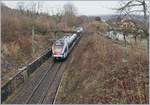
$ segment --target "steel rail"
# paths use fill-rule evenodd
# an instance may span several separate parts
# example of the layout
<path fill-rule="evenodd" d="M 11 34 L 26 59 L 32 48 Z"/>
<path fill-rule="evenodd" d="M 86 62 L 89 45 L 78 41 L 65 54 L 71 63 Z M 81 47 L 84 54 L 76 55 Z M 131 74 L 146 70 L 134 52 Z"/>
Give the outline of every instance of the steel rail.
<path fill-rule="evenodd" d="M 40 98 L 39 100 L 35 100 L 40 103 L 43 99 L 44 101 L 44 97 L 45 97 L 50 86 L 53 82 L 54 81 L 57 74 L 60 68 L 62 63 L 61 62 L 58 66 L 57 63 L 54 63 L 51 67 L 46 73 L 40 81 L 38 85 L 36 86 L 31 94 L 25 103 L 28 104 L 29 103 L 33 103 L 35 99 L 35 98 L 39 98 L 38 96 L 42 95 L 38 93 L 36 96 L 36 92 L 37 92 L 42 89 L 39 87 L 43 85 L 41 84 L 47 84 L 46 89 L 46 91 L 44 91 L 44 95 L 41 97 Z M 50 79 L 50 81 L 51 82 L 45 81 L 49 79 L 46 79 L 46 78 L 51 70 L 52 75 L 51 78 L 53 79 Z"/>
<path fill-rule="evenodd" d="M 51 104 L 56 104 L 56 100 L 57 96 L 60 86 L 60 85 L 62 81 L 62 76 L 61 79 L 58 81 L 60 82 L 57 87 L 55 94 L 54 99 L 53 99 Z M 79 42 L 82 36 L 80 34 L 79 38 L 78 36 L 75 42 L 74 42 L 70 48 L 70 53 L 71 53 L 73 49 Z M 70 56 L 70 55 L 71 54 L 67 55 Z M 63 77 L 63 72 L 62 75 Z"/>
<path fill-rule="evenodd" d="M 34 89 L 31 94 L 28 98 L 25 103 L 28 103 L 38 88 L 48 73 L 49 71 L 50 73 L 51 68 L 55 65 L 53 64 L 52 64 L 49 70 L 47 70 L 47 71 L 41 79 Z"/>
<path fill-rule="evenodd" d="M 43 97 L 42 99 L 41 97 L 40 103 L 44 103 L 43 102 L 46 96 L 49 89 L 53 83 L 58 73 L 62 64 L 62 62 L 57 69 L 57 71 L 55 75 L 55 78 L 53 78 L 53 79 L 50 83 L 47 89 L 46 88 L 46 93 Z"/>

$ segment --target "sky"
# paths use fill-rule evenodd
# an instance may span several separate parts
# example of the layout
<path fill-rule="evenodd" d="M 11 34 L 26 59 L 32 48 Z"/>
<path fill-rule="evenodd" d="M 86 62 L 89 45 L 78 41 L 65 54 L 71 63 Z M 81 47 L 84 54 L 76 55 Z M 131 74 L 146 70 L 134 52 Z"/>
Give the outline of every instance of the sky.
<path fill-rule="evenodd" d="M 64 4 L 69 3 L 73 4 L 76 8 L 77 12 L 77 15 L 90 15 L 88 16 L 95 15 L 93 16 L 97 15 L 101 15 L 116 14 L 116 10 L 113 9 L 120 7 L 118 6 L 120 6 L 120 2 L 116 0 L 117 1 L 39 1 L 42 7 L 41 11 L 44 12 L 46 12 L 50 14 L 51 16 L 51 14 L 55 14 L 58 9 L 63 9 Z M 1 1 L 6 5 L 12 8 L 17 8 L 17 5 L 18 1 Z M 26 5 L 29 5 L 31 1 L 24 1 Z"/>
<path fill-rule="evenodd" d="M 77 14 L 80 15 L 100 15 L 111 14 L 115 14 L 116 12 L 117 11 L 111 9 L 114 8 L 115 8 L 119 6 L 119 1 L 40 1 L 40 3 L 42 6 L 42 7 L 41 11 L 46 12 L 48 12 L 50 14 L 56 13 L 56 12 L 58 8 L 61 9 L 62 9 L 64 4 L 69 3 L 73 4 L 76 8 L 77 10 Z M 6 5 L 12 8 L 17 8 L 17 5 L 18 1 L 1 1 Z M 24 0 L 25 4 L 29 4 L 27 3 L 31 1 L 29 1 L 25 1 Z"/>

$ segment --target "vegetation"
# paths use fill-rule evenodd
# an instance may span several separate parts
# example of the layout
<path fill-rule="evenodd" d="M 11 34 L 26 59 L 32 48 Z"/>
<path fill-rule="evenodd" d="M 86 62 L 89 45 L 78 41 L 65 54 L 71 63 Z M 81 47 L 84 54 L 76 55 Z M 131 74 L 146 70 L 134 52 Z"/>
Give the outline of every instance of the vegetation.
<path fill-rule="evenodd" d="M 134 23 L 134 29 L 130 27 L 131 25 L 126 28 L 125 30 L 126 30 L 124 34 L 124 35 L 128 33 L 131 33 L 131 30 L 134 35 L 133 36 L 135 40 L 135 43 L 137 38 L 136 37 L 140 34 L 142 34 L 142 33 L 137 31 L 142 30 L 143 33 L 144 33 L 143 35 L 147 38 L 147 51 L 148 53 L 149 43 L 149 27 L 148 23 L 149 25 L 148 16 L 149 11 L 150 13 L 149 9 L 149 5 L 147 1 L 145 0 L 129 0 L 129 1 L 125 3 L 121 3 L 123 4 L 119 9 L 118 7 L 118 12 L 119 10 L 122 14 L 126 15 L 131 18 Z M 136 12 L 141 13 L 144 15 L 144 19 L 142 23 L 141 21 L 139 25 L 139 22 L 135 22 L 135 20 L 133 16 L 131 16 L 131 14 L 136 13 L 138 13 Z M 140 8 L 135 8 L 138 7 Z"/>
<path fill-rule="evenodd" d="M 142 103 L 146 104 L 149 102 L 148 93 L 148 57 L 145 51 L 140 50 L 136 48 L 124 48 L 119 45 L 115 44 L 111 41 L 107 39 L 102 36 L 95 34 L 96 35 L 91 35 L 82 38 L 77 48 L 73 53 L 69 65 L 64 69 L 66 70 L 64 74 L 62 82 L 60 86 L 59 92 L 57 96 L 56 103 L 61 104 L 59 103 L 70 104 L 107 104 L 142 104 Z M 80 62 L 77 60 L 80 59 Z"/>
<path fill-rule="evenodd" d="M 1 27 L 2 50 L 2 83 L 17 72 L 17 68 L 28 63 L 29 62 L 34 59 L 46 49 L 50 47 L 52 43 L 51 44 L 50 39 L 56 38 L 56 34 L 52 31 L 59 30 L 68 30 L 72 29 L 76 22 L 75 21 L 83 18 L 78 17 L 76 17 L 74 12 L 74 8 L 72 4 L 67 4 L 64 6 L 64 10 L 60 11 L 58 14 L 50 16 L 46 13 L 43 13 L 39 12 L 40 7 L 39 2 L 33 2 L 28 6 L 27 6 L 22 2 L 18 2 L 18 9 L 12 9 L 8 7 L 3 4 L 1 4 Z M 69 18 L 65 22 L 66 17 Z M 57 35 L 63 34 L 61 33 L 57 33 Z M 82 20 L 81 22 L 77 24 L 82 24 Z M 69 9 L 73 8 L 72 9 L 72 10 Z"/>
<path fill-rule="evenodd" d="M 48 15 L 48 13 L 44 13 L 40 12 L 41 6 L 39 2 L 33 2 L 28 6 L 22 2 L 18 2 L 18 9 L 12 9 L 8 7 L 3 4 L 1 6 L 1 33 L 2 45 L 1 54 L 2 79 L 2 83 L 3 83 L 16 73 L 18 67 L 26 64 L 34 59 L 46 49 L 51 47 L 52 44 L 50 40 L 58 37 L 63 35 L 60 33 L 53 32 L 56 30 L 72 30 L 76 26 L 83 26 L 84 30 L 84 34 L 81 39 L 75 50 L 71 54 L 71 56 L 66 60 L 70 60 L 65 70 L 57 97 L 56 103 L 79 103 L 86 104 L 84 103 L 92 104 L 103 103 L 110 104 L 108 103 L 114 104 L 118 103 L 123 104 L 143 104 L 141 103 L 147 104 L 149 100 L 148 91 L 148 78 L 149 80 L 148 71 L 148 54 L 145 49 L 144 51 L 142 46 L 137 46 L 137 42 L 140 41 L 139 43 L 142 44 L 142 39 L 146 39 L 149 34 L 145 22 L 134 19 L 130 19 L 131 16 L 128 15 L 124 16 L 119 16 L 116 18 L 112 18 L 104 23 L 100 17 L 88 16 L 76 16 L 77 12 L 75 6 L 69 3 L 64 5 L 64 10 L 58 9 L 57 14 Z M 115 30 L 115 35 L 118 31 L 123 32 L 125 44 L 128 36 L 131 35 L 131 40 L 136 41 L 131 46 L 125 47 L 105 37 L 107 32 L 111 30 Z M 131 0 L 126 5 L 118 10 L 124 11 L 126 7 L 133 5 Z M 141 30 L 143 31 L 136 31 Z"/>

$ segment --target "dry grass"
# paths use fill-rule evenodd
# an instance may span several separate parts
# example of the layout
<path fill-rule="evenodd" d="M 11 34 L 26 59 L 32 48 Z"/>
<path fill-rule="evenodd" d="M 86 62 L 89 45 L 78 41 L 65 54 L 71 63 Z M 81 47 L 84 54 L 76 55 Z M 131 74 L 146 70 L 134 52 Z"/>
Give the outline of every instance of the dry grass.
<path fill-rule="evenodd" d="M 50 48 L 51 44 L 49 40 L 50 36 L 35 35 L 37 36 L 35 36 L 36 46 L 36 52 L 34 53 L 32 53 L 32 46 L 31 37 L 29 37 L 23 36 L 17 39 L 15 39 L 17 40 L 12 42 L 6 43 L 2 43 L 2 51 L 1 55 L 2 63 L 1 61 L 2 69 L 2 83 L 6 80 L 7 80 L 11 77 L 18 72 L 18 67 L 25 65 L 31 62 L 42 54 L 46 49 Z"/>
<path fill-rule="evenodd" d="M 3 80 L 7 80 L 16 73 L 19 66 L 27 64 L 27 63 L 32 61 L 37 57 L 46 49 L 50 47 L 49 40 L 50 37 L 52 37 L 50 33 L 48 33 L 48 29 L 49 30 L 56 26 L 55 20 L 51 17 L 47 15 L 43 15 L 41 14 L 37 16 L 38 15 L 34 15 L 34 17 L 29 16 L 27 13 L 22 14 L 20 11 L 13 9 L 11 9 L 7 7 L 2 5 L 1 10 L 2 8 L 2 19 L 1 17 L 2 23 L 2 47 L 1 53 L 2 52 L 1 56 L 2 62 L 1 61 L 2 73 L 2 83 L 3 81 Z M 31 35 L 32 29 L 32 25 L 33 23 L 35 27 L 35 31 L 36 49 L 36 53 L 32 53 L 32 39 Z"/>
<path fill-rule="evenodd" d="M 67 67 L 59 93 L 57 103 L 148 103 L 148 57 L 145 51 L 140 50 L 136 48 L 132 49 L 129 48 L 125 49 L 102 37 L 97 35 L 90 35 L 92 36 L 87 36 L 82 39 L 77 49 L 72 53 L 73 55 L 70 63 Z M 20 64 L 24 64 L 29 61 L 37 57 L 44 49 L 49 47 L 48 42 L 49 44 L 48 38 L 39 35 L 35 38 L 37 43 L 36 49 L 37 53 L 32 54 L 31 41 L 31 30 L 32 24 L 35 24 L 36 34 L 48 34 L 49 36 L 48 30 L 57 28 L 60 29 L 72 29 L 67 26 L 63 19 L 57 24 L 53 18 L 46 15 L 35 16 L 34 22 L 29 15 L 23 15 L 18 11 L 9 9 L 4 7 L 2 10 L 2 63 L 2 72 L 2 76 L 6 76 L 9 77 L 16 73 L 17 68 Z M 102 22 L 94 22 L 96 21 L 90 23 L 86 22 L 83 24 L 84 28 L 88 30 L 88 32 L 94 33 L 97 31 L 105 32 L 107 29 L 107 25 Z M 9 75 L 5 73 L 11 73 Z"/>
<path fill-rule="evenodd" d="M 108 27 L 108 26 L 105 22 L 93 21 L 89 23 L 84 23 L 84 28 L 88 30 L 85 30 L 89 33 L 93 33 L 98 31 L 103 32 L 107 31 Z"/>
<path fill-rule="evenodd" d="M 89 103 L 87 104 L 93 103 L 91 104 L 98 103 L 107 103 L 105 104 L 111 103 L 115 104 L 117 103 L 126 104 L 130 103 L 134 104 L 138 103 L 142 104 L 143 103 L 148 103 L 148 56 L 147 56 L 145 51 L 137 50 L 139 49 L 122 48 L 121 46 L 117 45 L 101 36 L 95 35 L 90 35 L 92 36 L 87 36 L 82 39 L 78 47 L 72 54 L 74 55 L 71 60 L 70 64 L 67 66 L 66 71 L 64 74 L 63 81 L 60 88 L 56 103 Z"/>

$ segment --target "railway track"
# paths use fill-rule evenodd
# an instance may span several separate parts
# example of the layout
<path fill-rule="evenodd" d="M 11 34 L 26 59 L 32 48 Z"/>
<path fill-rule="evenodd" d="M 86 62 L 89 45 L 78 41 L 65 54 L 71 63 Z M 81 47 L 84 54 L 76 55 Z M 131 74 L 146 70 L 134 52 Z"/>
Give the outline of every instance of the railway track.
<path fill-rule="evenodd" d="M 28 98 L 26 102 L 24 103 L 29 104 L 43 103 L 42 102 L 42 101 L 46 95 L 49 88 L 51 86 L 55 79 L 55 77 L 60 69 L 60 68 L 62 64 L 63 63 L 56 64 L 58 63 L 54 63 L 50 68 L 50 71 L 49 69 L 41 79 L 39 83 L 34 89 L 30 96 Z"/>
<path fill-rule="evenodd" d="M 26 100 L 30 94 L 33 90 L 35 86 L 39 83 L 40 80 L 43 76 L 48 69 L 49 71 L 49 69 L 52 64 L 51 65 L 49 60 L 47 61 L 36 70 L 35 73 L 32 74 L 30 78 L 26 81 L 22 87 L 17 90 L 14 94 L 11 94 L 13 95 L 9 97 L 9 99 L 5 100 L 7 101 L 3 103 L 21 104 L 25 103 Z"/>
<path fill-rule="evenodd" d="M 58 74 L 56 76 L 54 81 L 49 89 L 48 93 L 47 94 L 42 103 L 43 104 L 55 104 L 56 98 L 57 98 L 57 94 L 59 90 L 60 85 L 62 80 L 62 78 L 64 71 L 67 67 L 68 64 L 71 59 L 71 56 L 73 55 L 69 54 L 68 57 L 67 61 L 65 61 L 65 65 L 64 65 L 60 68 L 63 70 L 60 70 Z M 76 42 L 74 42 L 72 47 L 70 49 L 72 53 L 73 48 L 76 46 L 77 47 L 78 46 L 78 42 L 79 42 L 82 36 L 81 36 L 79 37 L 78 37 Z"/>
<path fill-rule="evenodd" d="M 41 102 L 46 95 L 47 91 L 48 91 L 49 87 L 53 82 L 62 64 L 63 63 L 52 63 L 54 64 L 50 64 L 44 68 L 49 70 L 38 70 L 40 71 L 36 74 L 36 78 L 32 79 L 22 88 L 17 92 L 19 94 L 14 95 L 14 98 L 12 95 L 12 100 L 11 100 L 5 103 L 18 104 L 25 104 L 26 102 L 26 104 L 30 103 L 28 104 L 37 103 L 41 103 Z M 41 72 L 42 71 L 44 72 Z"/>
<path fill-rule="evenodd" d="M 56 75 L 54 80 L 50 86 L 47 92 L 47 93 L 41 102 L 43 104 L 53 104 L 56 94 L 58 90 L 58 87 L 60 83 L 63 73 L 65 69 L 60 69 Z"/>
<path fill-rule="evenodd" d="M 69 62 L 71 58 L 70 56 L 72 55 L 69 53 L 67 61 L 65 61 L 65 66 L 64 64 L 62 68 L 61 66 L 61 70 L 59 70 L 56 76 L 54 81 L 49 88 L 47 94 L 41 103 L 44 104 L 55 104 L 55 102 L 53 101 L 55 101 L 57 96 L 56 95 L 59 90 L 58 91 L 61 81 L 64 71 L 67 66 L 67 65 Z M 76 44 L 78 44 L 79 41 L 81 37 L 82 36 L 78 37 L 76 41 L 75 41 L 70 49 L 70 51 L 71 53 Z"/>
<path fill-rule="evenodd" d="M 65 69 L 61 69 L 62 63 L 60 62 L 53 62 L 48 60 L 45 65 L 43 64 L 40 68 L 40 69 L 36 71 L 33 75 L 33 77 L 28 80 L 26 84 L 21 87 L 23 88 L 21 88 L 17 91 L 15 95 L 12 95 L 6 103 L 11 104 L 43 104 L 41 103 L 48 104 L 53 104 L 54 100 L 55 100 L 56 94 L 58 90 L 58 88 L 60 84 L 61 78 Z M 75 44 L 79 42 L 80 36 L 77 41 L 74 43 L 72 48 L 70 49 L 72 50 Z M 68 60 L 67 59 L 64 63 L 67 61 L 68 63 Z"/>

